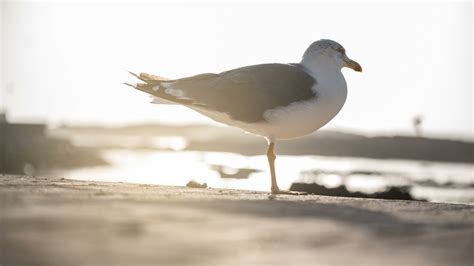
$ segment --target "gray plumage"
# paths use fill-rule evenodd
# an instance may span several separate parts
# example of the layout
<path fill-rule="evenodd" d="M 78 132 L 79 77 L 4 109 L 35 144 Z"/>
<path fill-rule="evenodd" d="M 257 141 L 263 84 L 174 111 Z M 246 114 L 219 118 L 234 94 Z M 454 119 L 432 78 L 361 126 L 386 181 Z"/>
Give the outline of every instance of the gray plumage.
<path fill-rule="evenodd" d="M 208 73 L 175 80 L 151 79 L 144 75 L 136 76 L 146 82 L 133 87 L 158 97 L 185 105 L 202 107 L 228 114 L 232 119 L 250 123 L 258 122 L 264 120 L 263 114 L 267 110 L 289 105 L 293 103 L 312 99 L 316 96 L 312 89 L 316 82 L 303 68 L 300 64 L 263 64 L 243 67 L 223 72 L 219 74 Z M 179 90 L 179 95 L 170 92 L 170 90 Z M 157 84 L 161 87 L 156 92 Z"/>

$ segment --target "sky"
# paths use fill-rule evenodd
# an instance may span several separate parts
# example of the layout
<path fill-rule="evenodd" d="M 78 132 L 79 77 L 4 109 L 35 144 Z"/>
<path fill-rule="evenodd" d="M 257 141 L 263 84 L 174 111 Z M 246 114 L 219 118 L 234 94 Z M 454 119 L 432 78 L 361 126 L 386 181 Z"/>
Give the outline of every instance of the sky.
<path fill-rule="evenodd" d="M 348 85 L 349 94 L 345 105 L 339 114 L 324 128 L 370 134 L 413 134 L 412 119 L 417 115 L 424 117 L 423 130 L 427 135 L 473 139 L 473 95 L 472 90 L 473 2 L 421 3 L 279 3 L 225 3 L 118 3 L 0 2 L 0 47 L 1 53 L 0 76 L 0 107 L 7 110 L 9 121 L 28 121 L 45 122 L 51 125 L 70 124 L 120 125 L 148 122 L 188 123 L 210 123 L 209 119 L 182 107 L 151 105 L 147 96 L 120 83 L 135 81 L 126 71 L 147 72 L 170 78 L 176 78 L 207 72 L 219 72 L 246 65 L 277 62 L 284 63 L 299 62 L 304 51 L 313 41 L 324 38 L 335 40 L 344 46 L 349 56 L 361 64 L 364 72 L 360 73 L 347 69 L 342 69 Z"/>

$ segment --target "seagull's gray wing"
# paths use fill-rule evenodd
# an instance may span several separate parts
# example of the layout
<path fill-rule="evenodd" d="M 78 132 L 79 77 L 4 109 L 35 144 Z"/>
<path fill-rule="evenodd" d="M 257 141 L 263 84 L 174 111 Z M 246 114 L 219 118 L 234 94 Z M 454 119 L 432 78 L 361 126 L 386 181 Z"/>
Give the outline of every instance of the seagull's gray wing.
<path fill-rule="evenodd" d="M 176 102 L 186 105 L 194 105 L 221 112 L 226 113 L 233 119 L 249 123 L 263 121 L 263 113 L 267 110 L 282 106 L 286 106 L 292 103 L 311 99 L 316 96 L 312 89 L 316 81 L 297 64 L 264 64 L 244 67 L 216 74 L 205 74 L 174 80 L 160 81 L 158 91 L 163 90 L 159 95 L 155 95 L 169 100 L 170 96 L 174 97 Z M 163 91 L 167 96 L 163 97 Z"/>

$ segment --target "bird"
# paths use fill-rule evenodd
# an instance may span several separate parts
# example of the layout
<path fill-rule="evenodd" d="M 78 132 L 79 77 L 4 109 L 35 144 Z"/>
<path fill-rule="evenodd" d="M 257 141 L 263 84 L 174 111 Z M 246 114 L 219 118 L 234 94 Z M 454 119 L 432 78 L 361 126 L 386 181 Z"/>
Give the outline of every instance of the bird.
<path fill-rule="evenodd" d="M 322 39 L 312 43 L 304 52 L 300 63 L 269 63 L 246 66 L 218 73 L 205 73 L 177 79 L 169 79 L 159 76 L 143 73 L 137 74 L 129 72 L 143 82 L 134 84 L 124 83 L 124 84 L 151 95 L 155 103 L 165 103 L 180 104 L 216 121 L 264 137 L 267 141 L 268 145 L 266 154 L 270 171 L 271 187 L 271 195 L 282 194 L 297 194 L 297 192 L 283 190 L 278 187 L 275 169 L 276 155 L 274 151 L 276 140 L 298 138 L 309 134 L 319 129 L 336 116 L 343 106 L 347 97 L 347 84 L 341 71 L 344 66 L 362 73 L 361 65 L 347 56 L 344 47 L 335 41 L 327 39 Z"/>

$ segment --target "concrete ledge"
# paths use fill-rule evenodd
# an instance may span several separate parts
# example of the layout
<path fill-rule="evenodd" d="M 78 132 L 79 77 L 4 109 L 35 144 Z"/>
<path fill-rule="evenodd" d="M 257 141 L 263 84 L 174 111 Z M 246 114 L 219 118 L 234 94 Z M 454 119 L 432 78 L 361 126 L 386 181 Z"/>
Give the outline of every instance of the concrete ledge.
<path fill-rule="evenodd" d="M 247 191 L 218 189 L 194 189 L 190 188 L 80 181 L 50 178 L 14 176 L 0 176 L 0 262 L 1 266 L 12 265 L 374 265 L 473 265 L 474 259 L 474 206 L 407 201 L 379 200 L 316 196 L 280 196 L 270 200 L 267 193 Z"/>

